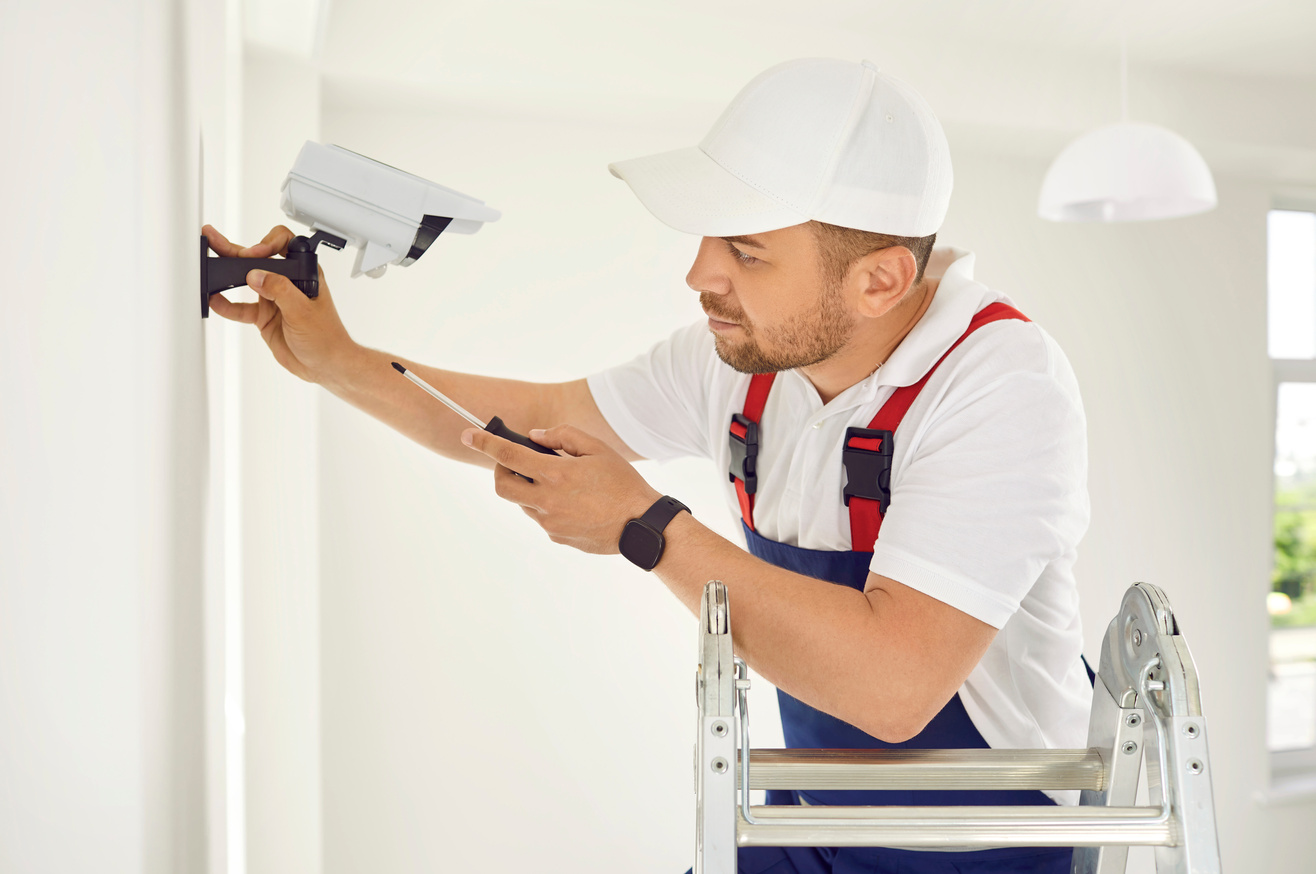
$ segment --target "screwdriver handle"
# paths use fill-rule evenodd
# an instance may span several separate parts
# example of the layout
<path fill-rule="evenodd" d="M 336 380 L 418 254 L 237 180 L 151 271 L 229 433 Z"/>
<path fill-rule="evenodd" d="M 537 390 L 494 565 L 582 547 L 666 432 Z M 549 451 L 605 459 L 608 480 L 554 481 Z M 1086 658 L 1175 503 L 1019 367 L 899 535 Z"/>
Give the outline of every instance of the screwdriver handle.
<path fill-rule="evenodd" d="M 536 443 L 528 437 L 512 430 L 500 418 L 494 415 L 483 429 L 490 433 L 515 443 L 532 449 L 540 453 L 550 455 L 558 455 L 556 451 Z M 532 478 L 513 471 L 517 475 L 532 483 L 534 482 Z"/>

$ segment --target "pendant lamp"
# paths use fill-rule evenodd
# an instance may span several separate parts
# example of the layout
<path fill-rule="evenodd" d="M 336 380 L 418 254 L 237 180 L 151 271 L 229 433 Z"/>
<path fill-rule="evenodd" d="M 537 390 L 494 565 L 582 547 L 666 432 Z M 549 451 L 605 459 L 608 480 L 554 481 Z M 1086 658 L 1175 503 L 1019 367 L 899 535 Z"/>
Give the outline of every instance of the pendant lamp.
<path fill-rule="evenodd" d="M 1053 221 L 1117 222 L 1172 218 L 1208 211 L 1218 203 L 1213 176 L 1199 152 L 1185 138 L 1159 125 L 1127 121 L 1127 60 L 1125 44 L 1121 38 L 1121 121 L 1086 133 L 1070 143 L 1053 162 L 1044 178 L 1038 202 L 1038 216 Z"/>

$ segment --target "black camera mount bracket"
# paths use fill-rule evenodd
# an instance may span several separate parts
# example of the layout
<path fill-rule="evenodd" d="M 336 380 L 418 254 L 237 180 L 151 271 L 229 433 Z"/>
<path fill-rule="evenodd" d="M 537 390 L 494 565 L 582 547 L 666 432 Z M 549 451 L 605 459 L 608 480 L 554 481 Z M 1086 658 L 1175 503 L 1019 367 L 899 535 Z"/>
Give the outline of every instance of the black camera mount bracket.
<path fill-rule="evenodd" d="M 319 230 L 312 237 L 296 236 L 289 242 L 286 258 L 271 258 L 209 257 L 209 243 L 204 235 L 200 237 L 200 295 L 202 318 L 209 317 L 209 296 L 222 291 L 246 285 L 248 272 L 256 268 L 288 277 L 310 299 L 318 297 L 318 258 L 315 251 L 319 243 L 323 243 L 336 250 L 344 249 L 347 240 Z"/>

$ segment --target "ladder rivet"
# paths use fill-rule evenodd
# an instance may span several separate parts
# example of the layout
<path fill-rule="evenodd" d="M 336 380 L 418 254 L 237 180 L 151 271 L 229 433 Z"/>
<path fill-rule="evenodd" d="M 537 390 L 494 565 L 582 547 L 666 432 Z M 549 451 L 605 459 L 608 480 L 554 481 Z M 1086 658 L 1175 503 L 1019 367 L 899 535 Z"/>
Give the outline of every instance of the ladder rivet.
<path fill-rule="evenodd" d="M 727 760 L 721 757 L 719 757 L 712 760 L 711 767 L 714 772 L 720 774 L 725 773 L 728 769 L 728 765 Z"/>
<path fill-rule="evenodd" d="M 711 727 L 712 734 L 718 737 L 724 737 L 728 732 L 728 727 L 726 723 L 722 721 L 716 721 Z"/>
<path fill-rule="evenodd" d="M 1143 637 L 1140 629 L 1134 629 L 1133 640 L 1135 646 L 1141 646 L 1142 641 Z"/>
<path fill-rule="evenodd" d="M 1199 729 L 1194 723 L 1188 723 L 1183 726 L 1183 734 L 1190 739 L 1198 737 Z"/>
<path fill-rule="evenodd" d="M 1187 769 L 1190 774 L 1196 775 L 1202 773 L 1204 767 L 1201 761 L 1196 759 L 1192 759 L 1187 762 Z"/>
<path fill-rule="evenodd" d="M 1137 751 L 1138 745 L 1132 741 L 1128 741 L 1123 745 L 1122 750 L 1125 754 L 1131 755 Z"/>
<path fill-rule="evenodd" d="M 1139 725 L 1141 721 L 1140 715 L 1135 713 L 1133 714 L 1129 714 L 1126 718 L 1126 724 L 1130 727 L 1135 727 Z"/>

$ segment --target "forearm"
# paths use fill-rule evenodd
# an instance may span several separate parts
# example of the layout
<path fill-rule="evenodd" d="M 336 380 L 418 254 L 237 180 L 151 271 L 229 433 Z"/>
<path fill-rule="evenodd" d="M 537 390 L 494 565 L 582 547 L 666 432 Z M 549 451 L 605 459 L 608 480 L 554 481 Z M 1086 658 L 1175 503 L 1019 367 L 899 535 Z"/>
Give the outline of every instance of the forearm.
<path fill-rule="evenodd" d="M 447 371 L 431 367 L 380 351 L 352 344 L 317 381 L 335 395 L 420 444 L 446 457 L 491 468 L 491 460 L 460 443 L 460 432 L 471 424 L 400 375 L 390 364 L 397 361 L 484 422 L 499 415 L 508 426 L 521 433 L 562 423 L 557 419 L 568 414 L 560 402 L 562 387 L 557 384 L 541 384 Z"/>
<path fill-rule="evenodd" d="M 681 514 L 666 528 L 667 547 L 655 573 L 692 612 L 698 615 L 704 586 L 711 579 L 720 579 L 728 588 L 734 643 L 737 654 L 775 686 L 814 707 L 842 719 L 883 740 L 897 743 L 917 734 L 954 693 L 982 652 L 957 652 L 955 647 L 928 637 L 922 617 L 906 622 L 913 602 L 901 592 L 871 585 L 866 592 L 800 575 L 761 561 L 718 535 L 687 514 Z"/>
<path fill-rule="evenodd" d="M 809 577 L 764 562 L 714 533 L 688 513 L 678 513 L 664 529 L 665 546 L 655 574 L 697 616 L 705 583 L 718 578 L 728 587 L 736 652 L 782 690 L 883 740 L 897 743 L 917 735 L 955 694 L 991 644 L 996 629 L 982 621 L 912 587 L 870 571 L 864 591 Z M 591 553 L 614 554 L 627 519 L 639 518 L 661 495 L 618 453 L 610 450 L 603 440 L 577 428 L 563 427 L 536 434 L 535 439 L 563 454 L 549 457 L 481 431 L 468 430 L 472 447 L 504 467 L 494 476 L 497 495 L 522 506 L 553 540 Z M 511 470 L 524 472 L 533 482 L 512 475 Z"/>

